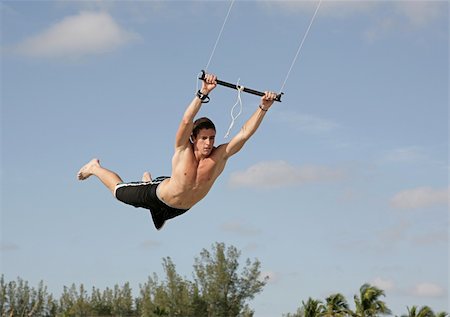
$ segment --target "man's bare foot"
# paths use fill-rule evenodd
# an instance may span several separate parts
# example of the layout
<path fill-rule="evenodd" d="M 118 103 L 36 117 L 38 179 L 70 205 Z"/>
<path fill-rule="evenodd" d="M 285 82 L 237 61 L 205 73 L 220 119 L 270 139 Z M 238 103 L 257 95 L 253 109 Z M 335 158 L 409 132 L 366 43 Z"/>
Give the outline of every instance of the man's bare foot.
<path fill-rule="evenodd" d="M 151 174 L 148 172 L 144 172 L 143 176 L 142 177 L 142 181 L 145 182 L 150 182 L 152 181 Z"/>
<path fill-rule="evenodd" d="M 94 171 L 95 168 L 100 166 L 99 161 L 99 160 L 95 158 L 93 159 L 82 167 L 79 171 L 77 175 L 78 179 L 80 180 L 84 180 L 93 175 Z"/>

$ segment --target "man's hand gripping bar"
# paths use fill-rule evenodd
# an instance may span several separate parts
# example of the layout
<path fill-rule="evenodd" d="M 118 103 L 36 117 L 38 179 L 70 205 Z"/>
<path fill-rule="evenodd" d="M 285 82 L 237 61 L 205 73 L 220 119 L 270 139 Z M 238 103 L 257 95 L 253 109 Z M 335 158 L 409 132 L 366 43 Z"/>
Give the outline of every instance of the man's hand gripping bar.
<path fill-rule="evenodd" d="M 260 96 L 264 96 L 266 94 L 263 92 L 259 91 L 244 87 L 244 86 L 239 85 L 230 83 L 216 79 L 216 83 L 219 85 L 238 90 L 238 89 L 244 91 L 244 92 Z M 280 92 L 282 93 L 277 94 L 276 98 L 273 100 L 280 102 L 281 102 L 281 97 L 284 93 Z M 201 74 L 201 76 L 197 79 L 204 80 L 205 78 L 206 72 L 202 69 Z"/>

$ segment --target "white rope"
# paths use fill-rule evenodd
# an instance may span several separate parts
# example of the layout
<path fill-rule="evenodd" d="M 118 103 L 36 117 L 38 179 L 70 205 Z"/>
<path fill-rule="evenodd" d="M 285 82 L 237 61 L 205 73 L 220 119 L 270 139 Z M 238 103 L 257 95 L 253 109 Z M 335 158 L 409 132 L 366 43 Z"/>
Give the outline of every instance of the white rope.
<path fill-rule="evenodd" d="M 308 35 L 312 25 L 315 19 L 320 7 L 322 0 L 319 0 L 318 4 L 314 13 L 311 19 L 308 27 L 298 48 L 282 85 L 280 90 L 280 94 L 282 92 L 286 84 L 291 72 L 302 49 L 304 43 Z M 233 106 L 231 110 L 231 116 L 232 120 L 230 124 L 229 128 L 225 136 L 226 139 L 231 131 L 237 118 L 241 115 L 243 108 L 241 96 L 241 92 L 243 91 L 244 87 L 239 85 L 239 79 L 236 86 L 238 93 L 236 102 Z M 233 5 L 235 0 L 231 0 L 229 8 L 227 14 L 223 23 L 220 31 L 213 48 L 207 64 L 204 71 L 208 70 L 216 49 L 221 37 L 229 16 Z M 235 116 L 234 111 L 237 105 L 240 105 L 239 111 Z M 198 90 L 198 82 L 196 79 L 197 85 Z"/>
<path fill-rule="evenodd" d="M 235 0 L 231 0 L 230 6 L 228 10 L 228 12 L 226 16 L 216 41 L 211 54 L 209 58 L 208 62 L 205 68 L 205 71 L 209 69 L 208 68 L 210 64 L 214 54 L 217 46 L 221 37 L 223 31 L 229 16 L 233 5 Z"/>
<path fill-rule="evenodd" d="M 319 0 L 318 4 L 307 29 L 300 44 L 293 60 L 290 67 L 285 79 L 281 87 L 280 92 L 281 93 L 282 92 L 291 72 L 296 61 L 302 48 L 305 41 L 307 37 L 311 27 L 314 21 L 321 4 L 322 0 Z"/>
<path fill-rule="evenodd" d="M 240 86 L 239 83 L 240 79 L 238 79 L 236 86 L 238 92 L 237 99 L 236 103 L 234 105 L 231 110 L 231 116 L 232 120 L 227 132 L 224 138 L 228 138 L 229 135 L 233 126 L 234 126 L 235 120 L 241 115 L 243 108 L 241 96 L 241 91 L 243 91 L 244 87 L 245 86 Z M 239 112 L 235 115 L 234 116 L 234 111 L 235 107 L 239 104 L 240 105 Z"/>

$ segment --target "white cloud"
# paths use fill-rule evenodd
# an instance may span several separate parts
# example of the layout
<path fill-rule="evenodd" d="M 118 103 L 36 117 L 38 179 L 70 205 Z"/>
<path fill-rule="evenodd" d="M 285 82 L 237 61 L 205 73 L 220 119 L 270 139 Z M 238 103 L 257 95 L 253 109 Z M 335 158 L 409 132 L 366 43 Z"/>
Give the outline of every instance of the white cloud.
<path fill-rule="evenodd" d="M 409 293 L 410 295 L 418 297 L 437 298 L 445 296 L 446 290 L 441 286 L 435 283 L 427 282 L 422 282 L 415 285 L 408 290 L 400 290 L 398 291 Z M 393 291 L 397 289 L 394 281 L 390 279 L 386 279 L 381 277 L 377 277 L 372 280 L 372 284 L 377 287 L 385 291 Z"/>
<path fill-rule="evenodd" d="M 373 25 L 369 29 L 365 31 L 366 40 L 373 41 L 392 32 L 409 32 L 417 30 L 419 28 L 425 28 L 433 22 L 440 19 L 444 16 L 443 13 L 447 11 L 445 3 L 437 1 L 394 1 L 387 6 L 385 11 L 378 10 L 375 15 L 376 19 Z"/>
<path fill-rule="evenodd" d="M 67 17 L 40 33 L 25 40 L 16 46 L 16 52 L 27 56 L 40 57 L 79 57 L 85 55 L 106 53 L 115 49 L 133 40 L 139 39 L 136 34 L 126 31 L 120 27 L 108 13 L 104 12 L 81 12 L 80 14 Z"/>
<path fill-rule="evenodd" d="M 405 147 L 394 149 L 386 153 L 384 157 L 384 161 L 393 162 L 404 162 L 421 160 L 421 159 L 425 158 L 425 155 L 423 149 L 417 146 L 412 146 L 408 147 Z"/>
<path fill-rule="evenodd" d="M 426 28 L 435 21 L 446 17 L 444 13 L 448 11 L 445 1 L 370 1 L 350 0 L 346 1 L 338 0 L 327 0 L 322 2 L 318 14 L 316 23 L 329 18 L 348 19 L 354 17 L 365 17 L 367 25 L 361 29 L 363 35 L 370 43 L 393 32 L 397 33 L 414 31 L 420 28 Z M 279 8 L 282 12 L 290 14 L 301 14 L 305 16 L 311 16 L 318 4 L 318 0 L 311 1 L 299 0 L 292 1 L 268 1 L 260 2 L 270 11 Z"/>
<path fill-rule="evenodd" d="M 441 17 L 443 13 L 445 8 L 442 3 L 430 1 L 396 1 L 395 4 L 397 13 L 401 16 L 404 17 L 409 24 L 416 27 L 420 27 L 424 26 Z"/>
<path fill-rule="evenodd" d="M 329 16 L 346 17 L 355 14 L 360 14 L 372 10 L 377 4 L 373 1 L 350 0 L 346 1 L 338 0 L 328 0 L 326 1 L 322 1 L 319 12 L 319 15 L 324 16 Z M 307 14 L 312 14 L 318 5 L 318 1 L 314 0 L 308 1 L 302 0 L 284 1 L 286 0 L 274 1 L 270 0 L 265 2 L 259 2 L 265 5 L 268 9 L 272 10 L 277 6 L 285 12 L 292 13 L 297 13 L 304 12 Z"/>
<path fill-rule="evenodd" d="M 415 296 L 422 297 L 441 297 L 445 295 L 445 291 L 441 286 L 434 283 L 427 282 L 423 282 L 416 285 L 411 289 L 411 294 Z"/>
<path fill-rule="evenodd" d="M 248 168 L 247 170 L 239 172 L 232 173 L 230 177 L 230 184 L 233 186 L 241 186 L 263 188 L 269 188 L 308 183 L 315 182 L 335 181 L 343 178 L 345 174 L 342 170 L 323 166 L 293 166 L 285 161 L 269 161 L 267 162 L 261 162 Z"/>
<path fill-rule="evenodd" d="M 402 221 L 397 224 L 387 228 L 382 231 L 378 234 L 378 237 L 383 248 L 387 248 L 395 246 L 396 244 L 404 239 L 408 230 L 411 226 L 412 225 L 408 222 L 406 221 Z"/>
<path fill-rule="evenodd" d="M 277 113 L 276 119 L 281 122 L 289 125 L 293 129 L 302 131 L 313 134 L 324 133 L 329 132 L 339 127 L 337 123 L 331 120 L 308 114 L 300 114 L 292 112 L 285 112 L 281 113 Z"/>
<path fill-rule="evenodd" d="M 397 26 L 401 23 L 418 27 L 422 27 L 444 16 L 443 13 L 447 11 L 445 3 L 437 1 L 372 1 L 350 0 L 345 1 L 339 0 L 326 0 L 321 3 L 319 15 L 323 17 L 334 17 L 347 18 L 351 16 L 372 15 L 379 18 L 382 14 L 384 18 L 397 21 Z M 318 0 L 304 1 L 306 0 L 280 1 L 272 1 L 260 2 L 273 11 L 276 6 L 285 12 L 294 13 L 305 12 L 305 14 L 310 14 L 315 10 L 318 4 Z"/>
<path fill-rule="evenodd" d="M 431 232 L 413 237 L 412 240 L 413 245 L 418 246 L 434 246 L 437 244 L 445 244 L 445 246 L 448 242 L 448 232 L 444 230 L 440 231 L 434 232 Z"/>
<path fill-rule="evenodd" d="M 390 291 L 394 289 L 395 289 L 395 284 L 392 280 L 386 279 L 380 277 L 376 277 L 372 282 L 373 285 L 385 291 Z"/>
<path fill-rule="evenodd" d="M 436 205 L 441 205 L 448 204 L 450 191 L 449 188 L 443 189 L 435 189 L 428 187 L 420 187 L 418 188 L 410 189 L 402 191 L 394 195 L 390 203 L 392 207 L 402 209 L 411 209 L 428 207 Z"/>

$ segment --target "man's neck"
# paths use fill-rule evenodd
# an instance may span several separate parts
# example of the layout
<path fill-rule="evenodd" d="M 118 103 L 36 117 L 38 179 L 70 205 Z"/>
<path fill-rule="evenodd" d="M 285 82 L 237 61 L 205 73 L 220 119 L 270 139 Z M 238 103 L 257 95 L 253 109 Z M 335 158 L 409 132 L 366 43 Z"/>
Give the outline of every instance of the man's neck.
<path fill-rule="evenodd" d="M 208 154 L 210 155 L 205 155 L 200 152 L 202 151 L 194 151 L 194 155 L 197 161 L 199 162 L 206 159 L 210 158 L 214 152 L 216 148 L 214 147 L 210 153 Z"/>

